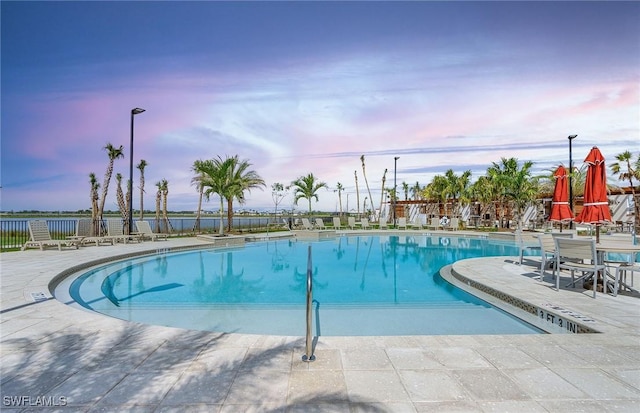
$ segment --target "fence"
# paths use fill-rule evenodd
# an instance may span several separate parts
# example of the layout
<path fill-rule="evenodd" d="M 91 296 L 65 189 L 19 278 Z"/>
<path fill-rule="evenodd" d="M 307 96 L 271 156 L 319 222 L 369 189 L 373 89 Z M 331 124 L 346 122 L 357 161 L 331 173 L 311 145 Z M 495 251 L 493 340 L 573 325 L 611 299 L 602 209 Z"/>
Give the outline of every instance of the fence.
<path fill-rule="evenodd" d="M 4 251 L 22 247 L 29 238 L 28 222 L 33 219 L 2 219 L 0 223 L 0 250 Z M 173 235 L 190 235 L 196 233 L 213 233 L 219 231 L 220 225 L 220 218 L 200 218 L 199 231 L 196 230 L 196 218 L 169 218 L 171 228 L 169 232 Z M 234 231 L 249 232 L 258 232 L 265 231 L 268 224 L 274 219 L 266 217 L 236 217 L 232 221 Z M 77 219 L 46 219 L 52 239 L 64 239 L 69 236 L 75 235 Z M 155 219 L 147 220 L 155 232 L 167 232 L 162 225 L 162 231 L 158 231 Z M 221 222 L 226 225 L 226 219 Z"/>

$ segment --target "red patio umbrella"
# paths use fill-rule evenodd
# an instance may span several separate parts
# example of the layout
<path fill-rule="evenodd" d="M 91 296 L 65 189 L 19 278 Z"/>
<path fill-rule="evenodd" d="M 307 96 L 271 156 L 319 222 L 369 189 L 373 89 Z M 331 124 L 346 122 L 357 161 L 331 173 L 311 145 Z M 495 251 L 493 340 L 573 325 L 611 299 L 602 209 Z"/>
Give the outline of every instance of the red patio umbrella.
<path fill-rule="evenodd" d="M 596 224 L 596 242 L 599 242 L 599 227 L 602 223 L 611 222 L 611 213 L 609 207 L 607 193 L 605 160 L 599 149 L 594 146 L 589 153 L 584 162 L 588 164 L 587 173 L 585 183 L 583 211 L 575 218 L 577 223 Z"/>
<path fill-rule="evenodd" d="M 574 220 L 573 214 L 569 207 L 568 196 L 568 188 L 566 168 L 560 165 L 554 174 L 555 182 L 554 194 L 553 194 L 551 211 L 548 221 L 560 222 L 562 231 L 562 223 Z"/>

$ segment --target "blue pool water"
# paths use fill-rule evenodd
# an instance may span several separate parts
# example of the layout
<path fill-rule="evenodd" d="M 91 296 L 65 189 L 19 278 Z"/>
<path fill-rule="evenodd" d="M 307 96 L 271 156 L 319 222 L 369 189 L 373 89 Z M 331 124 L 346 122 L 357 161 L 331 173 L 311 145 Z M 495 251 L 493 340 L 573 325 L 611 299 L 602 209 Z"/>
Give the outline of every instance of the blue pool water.
<path fill-rule="evenodd" d="M 312 258 L 315 335 L 512 334 L 540 333 L 537 329 L 450 285 L 437 274 L 442 267 L 461 259 L 484 256 L 518 255 L 518 248 L 513 244 L 484 239 L 431 236 L 358 236 L 311 242 L 292 239 L 254 243 L 235 249 L 208 249 L 135 258 L 99 267 L 61 285 L 56 291 L 67 290 L 69 302 L 113 317 L 146 323 L 214 331 L 303 336 L 305 327 L 306 282 L 308 245 L 312 245 Z"/>

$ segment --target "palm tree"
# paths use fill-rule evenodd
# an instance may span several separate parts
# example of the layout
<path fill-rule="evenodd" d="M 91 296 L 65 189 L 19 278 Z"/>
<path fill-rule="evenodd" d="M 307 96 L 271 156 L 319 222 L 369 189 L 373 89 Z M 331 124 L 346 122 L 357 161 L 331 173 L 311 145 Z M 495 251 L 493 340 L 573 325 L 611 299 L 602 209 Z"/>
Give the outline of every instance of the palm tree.
<path fill-rule="evenodd" d="M 144 201 L 143 203 L 144 195 L 144 187 L 145 183 L 144 172 L 145 169 L 148 164 L 145 159 L 141 159 L 139 163 L 136 167 L 140 172 L 140 216 L 139 220 L 142 221 L 144 218 Z"/>
<path fill-rule="evenodd" d="M 340 216 L 341 218 L 343 215 L 343 208 L 342 203 L 341 192 L 345 190 L 343 186 L 339 181 L 336 186 L 336 190 L 338 193 L 339 206 Z"/>
<path fill-rule="evenodd" d="M 117 184 L 116 191 L 116 197 L 118 206 L 120 210 L 124 225 L 124 233 L 129 235 L 128 226 L 129 221 L 128 216 L 128 210 L 127 205 L 125 201 L 125 197 L 122 188 L 122 176 L 120 173 L 116 173 L 116 180 Z"/>
<path fill-rule="evenodd" d="M 99 195 L 98 192 L 100 185 L 94 172 L 89 173 L 90 183 L 90 198 L 91 202 L 92 222 L 92 237 L 100 233 L 100 224 L 98 218 L 99 207 L 98 206 Z"/>
<path fill-rule="evenodd" d="M 114 165 L 114 161 L 119 158 L 124 158 L 123 146 L 121 144 L 119 148 L 115 148 L 111 143 L 107 143 L 104 148 L 107 152 L 109 160 L 108 166 L 105 174 L 103 186 L 102 197 L 100 201 L 99 214 L 99 220 L 102 221 L 104 210 L 105 203 L 108 192 L 110 181 L 113 173 Z"/>
<path fill-rule="evenodd" d="M 294 188 L 294 204 L 297 205 L 298 200 L 303 198 L 308 200 L 309 211 L 309 215 L 311 215 L 312 209 L 311 202 L 314 197 L 317 203 L 319 199 L 317 192 L 322 188 L 327 188 L 326 182 L 317 181 L 317 179 L 311 172 L 308 175 L 300 177 L 291 183 Z"/>
<path fill-rule="evenodd" d="M 631 189 L 634 202 L 636 226 L 640 226 L 640 204 L 639 199 L 637 199 L 633 181 L 635 179 L 640 181 L 640 171 L 637 166 L 640 166 L 640 154 L 635 162 L 636 168 L 634 169 L 632 165 L 632 153 L 628 150 L 615 156 L 617 162 L 612 163 L 610 166 L 611 171 L 619 177 L 617 178 L 621 181 L 627 180 Z"/>
<path fill-rule="evenodd" d="M 515 206 L 516 214 L 516 218 L 518 229 L 522 229 L 522 216 L 524 208 L 534 200 L 535 200 L 539 191 L 536 179 L 532 179 L 531 174 L 531 169 L 534 163 L 530 161 L 526 161 L 509 179 L 506 194 L 508 198 L 512 201 Z"/>
<path fill-rule="evenodd" d="M 388 170 L 385 168 L 382 178 L 381 192 L 380 205 L 379 209 L 380 213 L 379 220 L 383 210 L 384 197 L 385 191 L 386 175 Z"/>
<path fill-rule="evenodd" d="M 524 162 L 522 168 L 519 167 L 517 158 L 506 158 L 502 157 L 500 163 L 493 162 L 492 166 L 488 168 L 487 173 L 491 180 L 496 190 L 501 207 L 500 220 L 500 227 L 504 226 L 505 211 L 508 201 L 511 201 L 515 207 L 518 219 L 522 209 L 528 203 L 533 200 L 538 192 L 536 180 L 531 179 L 531 168 L 534 162 L 528 161 Z"/>
<path fill-rule="evenodd" d="M 218 158 L 204 161 L 199 161 L 198 168 L 200 184 L 202 186 L 204 198 L 208 201 L 212 193 L 220 196 L 220 205 L 219 209 L 220 215 L 220 221 L 219 234 L 224 235 L 224 205 L 225 195 L 227 191 L 229 171 L 231 164 L 230 158 L 223 160 L 219 155 Z"/>
<path fill-rule="evenodd" d="M 360 215 L 359 192 L 358 182 L 357 171 L 354 171 L 355 184 L 356 192 L 356 199 L 357 209 L 357 213 L 358 217 Z"/>
<path fill-rule="evenodd" d="M 360 159 L 361 161 L 363 173 L 363 175 L 367 189 L 369 199 L 372 201 L 371 204 L 373 208 L 373 199 L 371 194 L 370 189 L 366 175 L 365 164 L 365 156 L 363 155 L 361 155 Z M 366 213 L 366 209 L 364 212 Z"/>
<path fill-rule="evenodd" d="M 228 227 L 228 231 L 232 231 L 233 205 L 233 200 L 236 199 L 240 204 L 244 204 L 245 200 L 244 192 L 252 189 L 264 187 L 265 183 L 258 173 L 249 169 L 252 164 L 247 160 L 240 160 L 236 155 L 225 160 L 228 164 L 227 172 L 228 174 L 225 194 L 224 195 L 227 201 Z"/>
<path fill-rule="evenodd" d="M 160 221 L 161 206 L 162 196 L 162 181 L 159 181 L 155 184 L 157 188 L 156 197 L 156 212 L 155 217 L 156 227 L 158 232 L 161 232 Z"/>
<path fill-rule="evenodd" d="M 160 187 L 162 198 L 162 211 L 163 219 L 167 234 L 171 232 L 171 228 L 170 222 L 168 218 L 168 201 L 169 185 L 167 179 L 162 179 Z"/>
<path fill-rule="evenodd" d="M 192 178 L 191 183 L 193 185 L 195 185 L 199 193 L 198 205 L 196 213 L 196 219 L 194 225 L 194 231 L 200 232 L 201 213 L 202 209 L 202 204 L 204 193 L 204 188 L 203 183 L 205 175 L 203 168 L 206 162 L 201 160 L 197 160 L 193 162 L 192 171 L 196 173 L 196 176 Z"/>

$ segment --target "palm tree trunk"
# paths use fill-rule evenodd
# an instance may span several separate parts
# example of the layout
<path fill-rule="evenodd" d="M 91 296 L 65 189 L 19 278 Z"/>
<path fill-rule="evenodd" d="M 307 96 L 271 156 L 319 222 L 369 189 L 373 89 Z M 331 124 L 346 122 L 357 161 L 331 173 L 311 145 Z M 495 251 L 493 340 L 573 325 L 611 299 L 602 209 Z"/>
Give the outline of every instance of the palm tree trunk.
<path fill-rule="evenodd" d="M 232 222 L 233 200 L 234 199 L 231 198 L 227 199 L 227 232 L 231 232 L 232 228 Z"/>
<path fill-rule="evenodd" d="M 374 217 L 376 217 L 375 210 L 375 208 L 373 208 L 373 200 L 368 183 L 368 180 L 366 176 L 365 167 L 365 158 L 362 154 L 360 159 L 361 159 L 363 174 L 368 194 L 368 196 L 371 201 L 372 208 L 374 209 Z M 364 212 L 366 215 L 366 209 Z"/>
<path fill-rule="evenodd" d="M 203 188 L 201 184 L 200 186 L 199 197 L 197 213 L 196 214 L 196 221 L 194 225 L 194 231 L 198 232 L 199 233 L 201 229 L 200 220 L 201 222 L 201 213 L 204 189 Z"/>
<path fill-rule="evenodd" d="M 380 203 L 378 220 L 382 215 L 383 206 L 384 200 L 384 190 L 386 181 L 386 177 L 387 169 L 385 168 L 382 179 L 381 194 Z"/>
<path fill-rule="evenodd" d="M 220 198 L 220 218 L 219 235 L 223 235 L 224 233 L 224 199 L 221 195 Z"/>
<path fill-rule="evenodd" d="M 357 212 L 358 218 L 360 217 L 360 213 L 359 192 L 358 184 L 357 171 L 354 171 L 355 183 L 356 190 Z"/>

